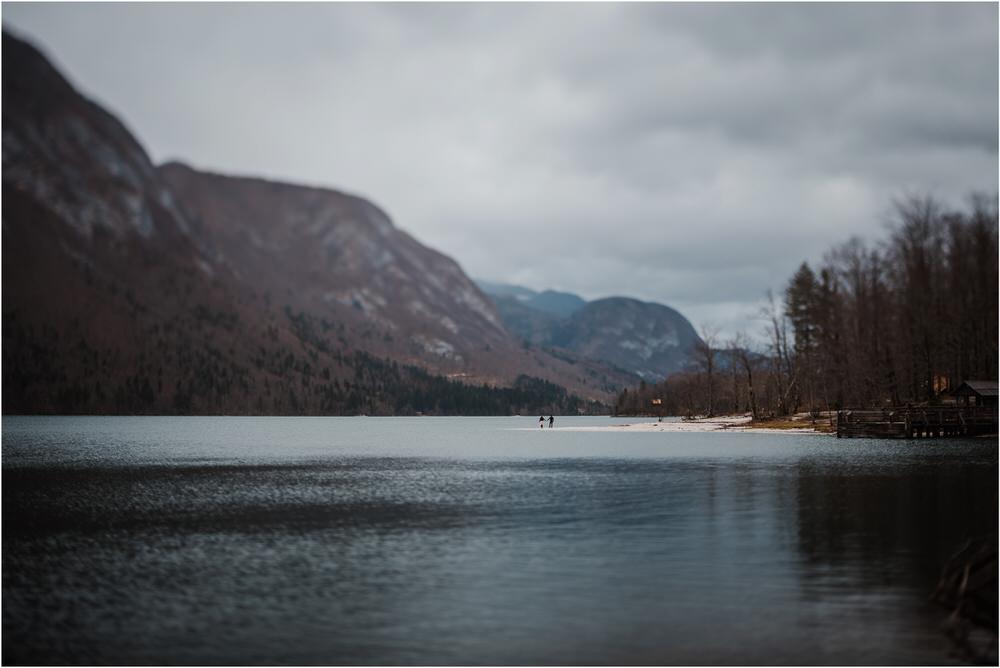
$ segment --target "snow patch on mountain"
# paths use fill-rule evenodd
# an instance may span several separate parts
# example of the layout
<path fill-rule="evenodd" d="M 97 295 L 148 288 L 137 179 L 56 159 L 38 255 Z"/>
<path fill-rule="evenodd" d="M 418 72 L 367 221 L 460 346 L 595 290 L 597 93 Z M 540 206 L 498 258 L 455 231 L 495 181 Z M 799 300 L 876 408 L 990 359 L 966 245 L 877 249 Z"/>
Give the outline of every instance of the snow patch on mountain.
<path fill-rule="evenodd" d="M 410 338 L 415 343 L 421 347 L 425 351 L 432 354 L 457 361 L 462 361 L 462 356 L 456 352 L 455 346 L 449 342 L 439 338 L 427 337 L 420 335 L 416 335 Z"/>

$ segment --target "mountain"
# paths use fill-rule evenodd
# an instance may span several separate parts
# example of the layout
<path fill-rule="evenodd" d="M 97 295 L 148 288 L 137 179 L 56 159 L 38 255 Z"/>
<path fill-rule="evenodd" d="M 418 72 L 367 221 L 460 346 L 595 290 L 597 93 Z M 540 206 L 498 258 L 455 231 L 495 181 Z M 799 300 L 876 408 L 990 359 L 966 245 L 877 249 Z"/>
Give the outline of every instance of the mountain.
<path fill-rule="evenodd" d="M 590 302 L 559 325 L 553 332 L 550 340 L 552 345 L 568 349 L 588 358 L 607 362 L 636 374 L 646 380 L 659 380 L 688 366 L 690 353 L 700 338 L 688 320 L 677 311 L 667 306 L 623 297 L 611 297 Z"/>
<path fill-rule="evenodd" d="M 562 321 L 560 317 L 552 313 L 529 306 L 522 300 L 509 296 L 495 296 L 493 300 L 505 326 L 510 333 L 528 344 L 536 346 L 546 346 L 551 345 L 552 334 Z"/>
<path fill-rule="evenodd" d="M 176 162 L 159 167 L 158 173 L 190 212 L 199 236 L 212 251 L 212 264 L 226 268 L 249 287 L 254 297 L 286 312 L 319 314 L 361 335 L 367 351 L 409 363 L 420 363 L 451 373 L 467 370 L 470 364 L 484 375 L 502 375 L 502 362 L 491 359 L 509 353 L 510 340 L 494 307 L 452 259 L 426 247 L 395 226 L 381 209 L 365 199 L 331 190 L 199 172 Z"/>
<path fill-rule="evenodd" d="M 575 294 L 550 290 L 545 290 L 528 301 L 527 305 L 537 310 L 553 314 L 558 317 L 568 317 L 585 306 L 587 302 Z"/>
<path fill-rule="evenodd" d="M 477 280 L 477 284 L 493 301 L 507 330 L 528 344 L 539 346 L 552 346 L 552 333 L 560 324 L 563 319 L 567 318 L 588 303 L 576 294 L 549 290 L 538 292 L 521 286 Z"/>
<path fill-rule="evenodd" d="M 534 310 L 559 317 L 567 317 L 585 305 L 586 301 L 577 295 L 570 293 L 551 290 L 546 290 L 539 292 L 520 286 L 477 280 L 477 284 L 483 292 L 496 299 L 510 300 Z"/>
<path fill-rule="evenodd" d="M 426 247 L 392 224 L 387 215 L 368 200 L 331 190 L 201 172 L 175 162 L 158 168 L 160 175 L 186 207 L 200 236 L 213 251 L 213 260 L 249 285 L 252 297 L 295 317 L 306 313 L 338 324 L 348 342 L 370 353 L 463 379 L 467 382 L 506 386 L 522 375 L 537 376 L 566 387 L 586 398 L 606 400 L 609 387 L 627 384 L 628 377 L 597 364 L 548 355 L 545 351 L 528 351 L 507 332 L 492 302 L 464 273 L 454 260 Z"/>
<path fill-rule="evenodd" d="M 533 290 L 519 286 L 509 284 L 497 283 L 476 279 L 477 286 L 485 293 L 493 297 L 508 297 L 513 298 L 519 301 L 527 301 L 539 294 Z"/>
<path fill-rule="evenodd" d="M 191 232 L 190 224 L 137 141 L 117 119 L 79 94 L 32 46 L 3 33 L 3 223 L 3 383 L 5 412 L 103 410 L 118 402 L 128 411 L 134 398 L 143 403 L 153 388 L 168 384 L 159 394 L 166 395 L 182 374 L 172 372 L 188 363 L 210 365 L 212 360 L 204 358 L 208 342 L 196 326 L 188 327 L 188 317 L 198 313 L 219 313 L 225 300 L 224 276 L 215 273 Z M 179 324 L 186 340 L 160 349 L 160 333 Z M 242 369 L 231 368 L 232 372 L 243 377 Z"/>
<path fill-rule="evenodd" d="M 677 311 L 667 306 L 623 297 L 613 297 L 587 302 L 575 295 L 547 291 L 539 293 L 526 288 L 480 281 L 480 285 L 493 299 L 507 329 L 531 345 L 572 352 L 583 358 L 600 361 L 629 372 L 643 379 L 657 381 L 688 366 L 690 353 L 699 338 L 689 321 Z M 544 295 L 557 295 L 545 300 Z"/>
<path fill-rule="evenodd" d="M 3 33 L 3 383 L 5 412 L 286 413 L 509 411 L 548 405 L 558 409 L 592 408 L 586 401 L 608 401 L 630 378 L 604 365 L 526 347 L 507 332 L 494 305 L 451 259 L 424 246 L 394 225 L 380 208 L 365 199 L 337 191 L 201 172 L 177 163 L 155 167 L 137 140 L 114 116 L 82 96 L 30 45 Z"/>

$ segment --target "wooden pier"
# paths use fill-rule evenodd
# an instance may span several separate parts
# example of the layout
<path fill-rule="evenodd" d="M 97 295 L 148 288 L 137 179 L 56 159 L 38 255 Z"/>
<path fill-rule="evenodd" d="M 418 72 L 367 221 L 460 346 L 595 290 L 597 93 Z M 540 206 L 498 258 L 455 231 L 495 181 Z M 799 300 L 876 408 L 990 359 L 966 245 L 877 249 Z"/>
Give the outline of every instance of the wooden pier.
<path fill-rule="evenodd" d="M 998 430 L 998 412 L 995 406 L 955 406 L 903 407 L 884 410 L 842 410 L 837 412 L 837 438 L 931 438 L 996 434 Z"/>

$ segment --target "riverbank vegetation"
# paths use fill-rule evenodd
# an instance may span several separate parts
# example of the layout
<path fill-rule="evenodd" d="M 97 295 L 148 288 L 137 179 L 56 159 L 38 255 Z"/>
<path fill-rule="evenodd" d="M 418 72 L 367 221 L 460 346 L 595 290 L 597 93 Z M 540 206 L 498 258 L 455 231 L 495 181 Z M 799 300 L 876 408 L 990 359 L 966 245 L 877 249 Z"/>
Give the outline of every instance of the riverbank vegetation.
<path fill-rule="evenodd" d="M 872 244 L 855 237 L 829 250 L 816 267 L 803 262 L 778 297 L 768 294 L 761 312 L 764 334 L 760 344 L 743 332 L 724 342 L 706 330 L 688 371 L 621 393 L 616 402 L 615 413 L 680 415 L 752 412 L 756 419 L 827 410 L 932 402 L 967 379 L 996 379 L 998 363 L 998 232 L 997 197 L 974 196 L 959 210 L 949 209 L 931 197 L 912 197 L 896 202 L 885 238 Z"/>

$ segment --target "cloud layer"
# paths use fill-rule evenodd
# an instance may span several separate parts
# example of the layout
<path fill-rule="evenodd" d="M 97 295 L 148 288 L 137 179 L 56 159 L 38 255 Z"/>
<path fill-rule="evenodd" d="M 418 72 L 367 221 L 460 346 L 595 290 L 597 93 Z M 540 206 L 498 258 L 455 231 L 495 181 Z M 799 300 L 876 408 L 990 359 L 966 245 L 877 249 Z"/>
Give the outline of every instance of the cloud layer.
<path fill-rule="evenodd" d="M 176 157 L 202 168 L 331 186 L 367 195 L 389 211 L 398 225 L 457 260 L 476 277 L 575 291 L 588 298 L 624 294 L 671 304 L 697 323 L 712 322 L 727 334 L 746 326 L 766 288 L 780 290 L 798 263 L 855 234 L 876 238 L 894 196 L 925 191 L 956 203 L 971 190 L 995 191 L 998 177 L 997 5 L 993 4 L 545 4 L 70 4 L 5 4 L 4 24 L 39 43 L 80 88 L 122 115 L 158 162 Z"/>

